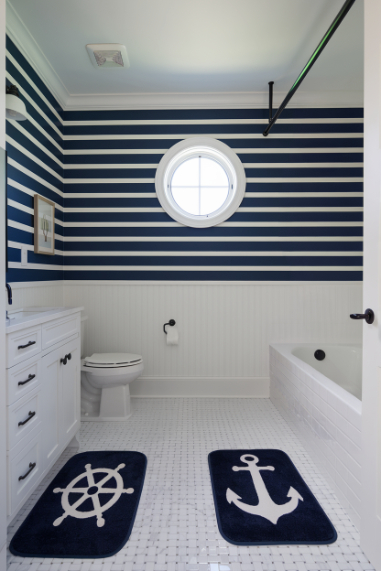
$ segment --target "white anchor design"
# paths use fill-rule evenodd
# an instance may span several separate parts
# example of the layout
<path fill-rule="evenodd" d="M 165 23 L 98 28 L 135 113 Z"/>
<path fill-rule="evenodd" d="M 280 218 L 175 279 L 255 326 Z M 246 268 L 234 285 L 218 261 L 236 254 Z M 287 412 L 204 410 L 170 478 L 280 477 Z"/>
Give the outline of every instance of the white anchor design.
<path fill-rule="evenodd" d="M 91 469 L 91 463 L 85 466 L 86 472 L 81 474 L 71 481 L 65 489 L 56 488 L 52 491 L 56 493 L 62 492 L 61 504 L 64 511 L 63 515 L 56 519 L 53 523 L 54 526 L 59 526 L 68 515 L 79 519 L 83 519 L 95 516 L 97 517 L 97 527 L 103 527 L 106 520 L 102 517 L 103 513 L 118 501 L 122 493 L 133 494 L 134 488 L 123 489 L 123 477 L 118 473 L 126 464 L 120 464 L 115 470 L 106 468 Z M 93 501 L 93 510 L 87 511 L 79 511 L 76 509 L 89 498 Z M 102 506 L 99 499 L 99 494 L 113 494 L 113 497 Z M 82 494 L 84 495 L 72 504 L 69 503 L 69 493 Z M 75 487 L 75 484 L 85 477 L 87 477 L 88 487 Z M 107 488 L 103 486 L 113 477 L 116 481 L 116 488 Z M 95 484 L 94 473 L 106 473 L 107 475 L 100 481 Z"/>
<path fill-rule="evenodd" d="M 226 498 L 229 504 L 234 503 L 240 509 L 253 515 L 258 515 L 270 521 L 275 525 L 280 517 L 294 511 L 298 505 L 299 500 L 303 501 L 302 496 L 291 486 L 288 492 L 287 497 L 291 498 L 287 503 L 279 505 L 274 503 L 269 494 L 263 481 L 260 471 L 265 470 L 275 471 L 273 466 L 259 467 L 257 464 L 259 460 L 256 456 L 247 454 L 240 457 L 240 460 L 248 466 L 242 467 L 233 466 L 232 471 L 249 471 L 251 475 L 258 498 L 258 504 L 254 506 L 245 503 L 241 501 L 241 497 L 239 496 L 229 488 L 227 489 Z"/>

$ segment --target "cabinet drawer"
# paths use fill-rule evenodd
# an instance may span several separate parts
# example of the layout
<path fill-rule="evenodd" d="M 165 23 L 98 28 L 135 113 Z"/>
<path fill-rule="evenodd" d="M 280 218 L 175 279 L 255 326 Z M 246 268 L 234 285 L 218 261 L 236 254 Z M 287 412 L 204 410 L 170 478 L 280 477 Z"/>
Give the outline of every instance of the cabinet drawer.
<path fill-rule="evenodd" d="M 7 336 L 7 368 L 10 368 L 19 363 L 37 354 L 41 351 L 41 326 L 39 325 L 34 327 L 28 328 L 21 331 L 12 333 Z"/>
<path fill-rule="evenodd" d="M 7 404 L 11 405 L 18 400 L 39 386 L 41 381 L 41 365 L 40 356 L 37 356 L 15 366 L 7 371 Z"/>
<path fill-rule="evenodd" d="M 9 502 L 8 509 L 9 515 L 14 514 L 28 495 L 38 481 L 42 473 L 42 458 L 41 451 L 42 431 L 36 435 L 34 439 L 15 456 L 9 456 L 8 461 L 9 493 Z"/>
<path fill-rule="evenodd" d="M 80 314 L 77 313 L 64 318 L 57 319 L 42 325 L 42 349 L 45 349 L 54 345 L 76 334 L 80 334 Z"/>
<path fill-rule="evenodd" d="M 8 450 L 12 449 L 24 440 L 26 444 L 39 427 L 41 423 L 41 391 L 39 387 L 38 388 L 18 401 L 8 408 Z"/>

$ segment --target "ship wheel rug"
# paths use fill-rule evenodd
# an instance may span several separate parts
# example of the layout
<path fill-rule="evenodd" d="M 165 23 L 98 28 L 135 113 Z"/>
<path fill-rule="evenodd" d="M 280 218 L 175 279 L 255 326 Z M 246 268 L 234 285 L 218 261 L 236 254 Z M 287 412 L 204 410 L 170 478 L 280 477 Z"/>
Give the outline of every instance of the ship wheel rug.
<path fill-rule="evenodd" d="M 238 545 L 305 544 L 329 544 L 337 540 L 337 532 L 287 454 L 280 450 L 266 449 L 254 450 L 219 450 L 209 453 L 209 466 L 217 520 L 220 532 L 226 541 Z"/>
<path fill-rule="evenodd" d="M 102 558 L 114 555 L 123 547 L 131 534 L 143 486 L 147 461 L 146 456 L 140 452 L 102 451 L 81 453 L 72 457 L 60 471 L 38 501 L 12 539 L 9 550 L 15 555 L 26 557 L 93 558 Z"/>

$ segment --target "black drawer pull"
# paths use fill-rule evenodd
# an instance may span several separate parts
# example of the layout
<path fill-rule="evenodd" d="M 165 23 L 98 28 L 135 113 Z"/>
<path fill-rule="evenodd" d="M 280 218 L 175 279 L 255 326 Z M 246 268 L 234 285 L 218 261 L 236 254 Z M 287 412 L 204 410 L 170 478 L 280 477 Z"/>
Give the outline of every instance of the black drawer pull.
<path fill-rule="evenodd" d="M 36 413 L 35 411 L 33 412 L 29 411 L 29 415 L 27 419 L 24 421 L 20 421 L 18 424 L 19 427 L 24 425 L 28 422 L 34 417 Z"/>
<path fill-rule="evenodd" d="M 21 349 L 22 349 L 26 348 L 32 345 L 36 344 L 36 341 L 29 341 L 26 345 L 22 345 L 18 346 L 19 351 Z"/>
<path fill-rule="evenodd" d="M 20 386 L 24 385 L 34 379 L 37 376 L 34 374 L 29 374 L 28 378 L 27 380 L 18 382 L 18 386 Z"/>
<path fill-rule="evenodd" d="M 36 465 L 35 461 L 34 463 L 29 463 L 29 469 L 23 476 L 19 476 L 18 480 L 20 481 L 26 478 L 36 466 Z"/>
<path fill-rule="evenodd" d="M 70 352 L 69 354 L 66 354 L 65 357 L 60 359 L 60 362 L 64 365 L 66 365 L 68 360 L 71 360 L 72 356 Z"/>

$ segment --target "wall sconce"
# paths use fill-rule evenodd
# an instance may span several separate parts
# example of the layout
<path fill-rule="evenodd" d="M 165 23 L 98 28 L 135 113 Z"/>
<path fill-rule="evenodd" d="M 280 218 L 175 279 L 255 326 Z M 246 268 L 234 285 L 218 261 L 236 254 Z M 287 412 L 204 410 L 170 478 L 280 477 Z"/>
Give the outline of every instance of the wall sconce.
<path fill-rule="evenodd" d="M 6 118 L 11 120 L 22 121 L 27 119 L 27 113 L 25 105 L 23 101 L 19 97 L 19 93 L 18 89 L 15 85 L 11 85 L 6 87 Z"/>

